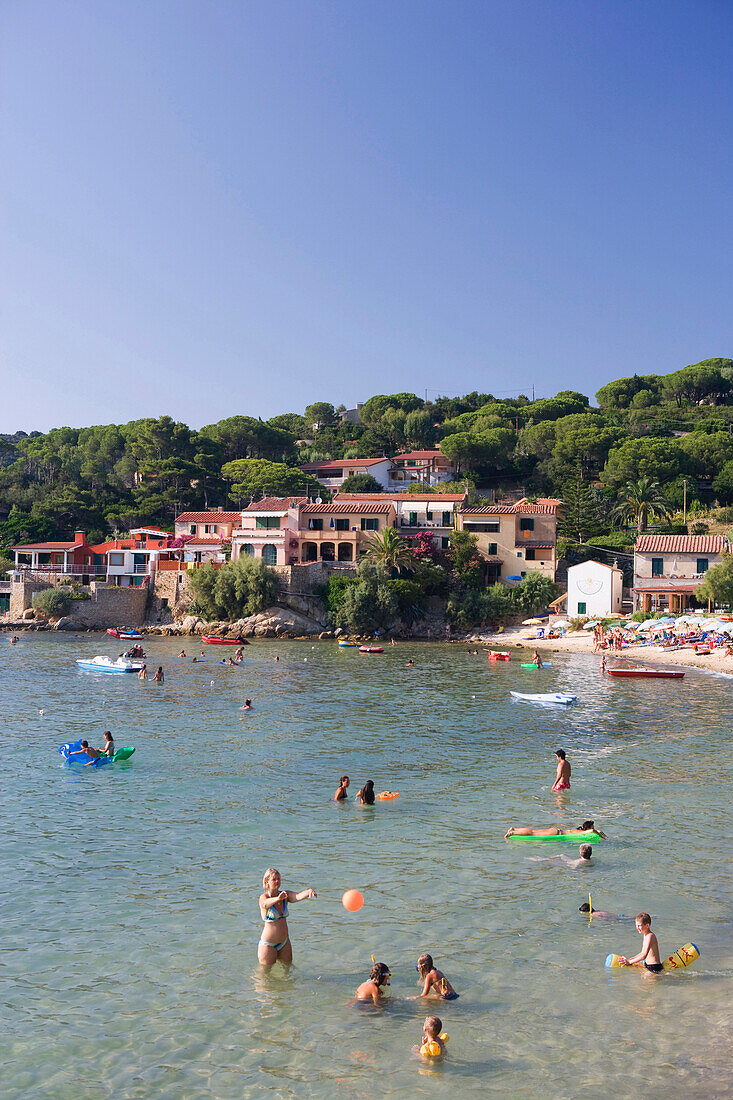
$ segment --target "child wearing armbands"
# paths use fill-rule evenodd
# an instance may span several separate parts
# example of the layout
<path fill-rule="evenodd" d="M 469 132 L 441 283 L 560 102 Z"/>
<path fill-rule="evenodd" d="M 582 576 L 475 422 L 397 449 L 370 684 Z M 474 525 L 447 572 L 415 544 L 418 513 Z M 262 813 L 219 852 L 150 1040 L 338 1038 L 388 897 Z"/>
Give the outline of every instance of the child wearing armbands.
<path fill-rule="evenodd" d="M 434 1058 L 442 1057 L 445 1053 L 448 1035 L 442 1032 L 442 1022 L 439 1017 L 430 1015 L 425 1020 L 423 1030 L 423 1040 L 418 1052 L 423 1056 Z"/>
<path fill-rule="evenodd" d="M 441 970 L 435 968 L 432 956 L 428 953 L 424 953 L 418 959 L 416 967 L 423 982 L 423 987 L 419 996 L 425 997 L 432 996 L 437 996 L 444 1000 L 454 1000 L 459 996 Z"/>

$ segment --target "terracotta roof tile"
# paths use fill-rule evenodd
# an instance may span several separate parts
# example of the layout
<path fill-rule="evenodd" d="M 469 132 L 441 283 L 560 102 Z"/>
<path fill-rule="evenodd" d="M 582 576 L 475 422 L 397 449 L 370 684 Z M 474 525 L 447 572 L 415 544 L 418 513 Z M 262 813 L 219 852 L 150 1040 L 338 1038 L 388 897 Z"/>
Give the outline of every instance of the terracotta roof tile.
<path fill-rule="evenodd" d="M 556 515 L 561 502 L 546 497 L 544 501 L 530 502 L 524 499 L 511 503 L 487 503 L 483 505 L 464 506 L 461 511 L 467 514 L 521 514 L 535 514 Z"/>
<path fill-rule="evenodd" d="M 10 547 L 11 550 L 26 551 L 38 550 L 39 551 L 57 551 L 70 550 L 76 546 L 80 547 L 84 544 L 76 544 L 72 542 L 49 541 L 35 544 L 23 544 Z"/>
<path fill-rule="evenodd" d="M 460 503 L 465 500 L 466 494 L 415 493 L 387 491 L 383 493 L 337 493 L 335 499 L 339 501 L 365 501 L 387 499 L 393 502 L 408 503 L 413 502 L 417 503 L 446 502 Z"/>
<path fill-rule="evenodd" d="M 682 553 L 721 554 L 727 551 L 727 541 L 724 535 L 683 535 L 641 534 L 637 539 L 635 546 L 636 551 L 642 553 L 664 553 L 673 554 Z"/>
<path fill-rule="evenodd" d="M 186 522 L 190 523 L 225 522 L 235 522 L 239 520 L 241 513 L 240 511 L 226 511 L 210 510 L 208 511 L 192 511 L 182 513 L 176 517 L 175 523 Z"/>
<path fill-rule="evenodd" d="M 389 501 L 382 503 L 366 501 L 362 503 L 345 503 L 334 502 L 330 504 L 311 504 L 303 506 L 301 510 L 302 514 L 332 514 L 337 515 L 382 514 L 387 513 L 393 508 Z"/>
<path fill-rule="evenodd" d="M 366 467 L 383 462 L 391 462 L 392 460 L 385 456 L 375 458 L 353 459 L 326 460 L 309 463 L 303 465 L 299 468 L 305 472 L 321 470 L 351 468 Z"/>
<path fill-rule="evenodd" d="M 417 460 L 428 461 L 435 458 L 441 458 L 449 462 L 443 452 L 437 449 L 431 450 L 421 450 L 399 453 L 394 456 L 394 461 L 409 460 Z"/>
<path fill-rule="evenodd" d="M 308 503 L 308 497 L 304 496 L 290 496 L 285 498 L 271 497 L 266 497 L 259 501 L 250 503 L 243 511 L 251 513 L 262 512 L 285 511 L 291 508 L 296 508 L 300 505 Z M 241 514 L 237 513 L 237 519 L 239 519 Z"/>

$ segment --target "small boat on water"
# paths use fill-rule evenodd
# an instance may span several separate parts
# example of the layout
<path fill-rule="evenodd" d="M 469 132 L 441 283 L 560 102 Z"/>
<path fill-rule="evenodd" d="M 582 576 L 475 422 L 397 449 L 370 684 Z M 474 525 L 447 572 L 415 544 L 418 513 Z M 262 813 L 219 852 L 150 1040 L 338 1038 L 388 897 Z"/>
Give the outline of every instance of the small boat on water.
<path fill-rule="evenodd" d="M 113 637 L 125 639 L 140 639 L 144 636 L 134 629 L 107 628 L 107 633 Z"/>
<path fill-rule="evenodd" d="M 383 653 L 384 651 L 383 647 L 377 646 L 359 646 L 359 652 L 368 654 L 373 653 Z"/>
<path fill-rule="evenodd" d="M 679 679 L 684 678 L 685 671 L 670 670 L 642 667 L 633 667 L 629 668 L 606 668 L 607 675 L 628 678 L 656 678 Z"/>
<path fill-rule="evenodd" d="M 129 673 L 138 672 L 142 667 L 142 663 L 138 661 L 134 661 L 123 657 L 120 657 L 115 660 L 107 656 L 97 656 L 90 660 L 82 659 L 77 659 L 77 664 L 81 670 L 93 672 L 118 673 Z"/>
<path fill-rule="evenodd" d="M 211 645 L 228 645 L 241 646 L 250 644 L 247 640 L 240 637 L 236 638 L 227 638 L 218 636 L 206 635 L 202 635 L 202 642 Z"/>
<path fill-rule="evenodd" d="M 510 660 L 510 651 L 497 651 L 489 650 L 489 660 L 494 661 L 501 660 L 506 661 Z"/>
<path fill-rule="evenodd" d="M 560 692 L 552 693 L 523 693 L 512 691 L 510 693 L 513 698 L 525 701 L 569 705 L 577 701 L 577 695 L 573 694 Z"/>

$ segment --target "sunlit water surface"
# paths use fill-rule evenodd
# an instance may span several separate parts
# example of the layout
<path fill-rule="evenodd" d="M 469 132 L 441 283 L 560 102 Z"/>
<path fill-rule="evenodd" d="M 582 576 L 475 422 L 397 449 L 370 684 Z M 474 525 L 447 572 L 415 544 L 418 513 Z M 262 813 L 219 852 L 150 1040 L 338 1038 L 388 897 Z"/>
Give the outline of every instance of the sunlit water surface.
<path fill-rule="evenodd" d="M 330 643 L 256 641 L 241 668 L 222 667 L 210 647 L 202 664 L 190 662 L 200 643 L 167 639 L 147 638 L 148 666 L 165 665 L 166 684 L 77 672 L 74 658 L 122 648 L 104 635 L 23 635 L 16 647 L 0 636 L 2 937 L 0 960 L 0 1094 L 53 1099 L 301 1097 L 446 1096 L 470 1091 L 512 1097 L 712 1097 L 730 1095 L 731 894 L 730 890 L 731 680 L 690 672 L 683 682 L 618 683 L 598 677 L 597 658 L 552 654 L 553 668 L 537 673 L 473 656 L 466 647 L 405 644 L 368 658 Z M 693 969 L 660 978 L 603 969 L 607 952 L 637 953 L 641 940 L 631 923 L 588 922 L 577 910 L 591 890 L 595 906 L 629 914 L 650 910 L 665 955 L 691 939 L 703 952 Z M 315 887 L 319 899 L 290 907 L 295 966 L 262 974 L 256 960 L 262 871 L 277 865 L 288 888 Z M 576 824 L 588 815 L 608 833 L 592 870 L 581 872 L 537 857 L 575 848 L 505 843 L 507 824 Z M 437 1006 L 450 1037 L 448 1058 L 434 1067 L 412 1054 L 427 1008 L 416 999 L 415 959 L 429 949 L 461 994 L 458 1001 Z M 97 744 L 105 727 L 137 750 L 130 763 L 98 769 L 69 769 L 55 751 L 59 743 L 86 735 Z M 384 1012 L 351 1008 L 353 989 L 367 976 L 373 954 L 392 968 L 391 1004 Z M 401 797 L 368 810 L 329 801 L 343 771 L 352 777 L 352 794 L 367 777 Z M 577 691 L 577 707 L 539 707 L 510 700 L 509 689 Z M 557 746 L 565 747 L 574 770 L 571 794 L 551 794 Z M 347 914 L 339 899 L 347 887 L 360 888 L 367 902 L 358 914 Z M 251 695 L 255 710 L 238 709 Z"/>

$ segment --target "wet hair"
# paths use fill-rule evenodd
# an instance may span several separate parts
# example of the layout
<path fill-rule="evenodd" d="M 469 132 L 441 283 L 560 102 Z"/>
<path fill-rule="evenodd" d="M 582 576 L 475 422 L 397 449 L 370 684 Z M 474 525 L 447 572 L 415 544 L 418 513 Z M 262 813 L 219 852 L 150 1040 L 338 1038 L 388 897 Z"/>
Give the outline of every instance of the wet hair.
<path fill-rule="evenodd" d="M 647 912 L 642 912 L 637 915 L 636 920 L 640 921 L 643 926 L 650 926 L 652 918 Z"/>
<path fill-rule="evenodd" d="M 417 962 L 417 968 L 420 974 L 423 978 L 433 969 L 434 965 L 432 956 L 428 953 L 424 953 L 419 958 Z"/>
<path fill-rule="evenodd" d="M 587 831 L 594 830 L 594 820 L 586 820 L 577 828 L 581 831 Z"/>
<path fill-rule="evenodd" d="M 371 780 L 367 780 L 362 789 L 358 793 L 358 797 L 362 798 L 363 802 L 369 805 L 373 805 L 375 801 L 374 788 L 374 782 Z"/>
<path fill-rule="evenodd" d="M 380 962 L 374 964 L 370 973 L 370 980 L 374 981 L 379 986 L 383 984 L 391 975 L 390 969 L 385 963 Z"/>
<path fill-rule="evenodd" d="M 108 739 L 113 740 L 112 736 L 111 731 L 104 731 L 103 736 Z"/>
<path fill-rule="evenodd" d="M 439 1017 L 432 1015 L 425 1018 L 424 1027 L 433 1038 L 439 1036 L 443 1026 L 442 1021 Z"/>
<path fill-rule="evenodd" d="M 589 844 L 581 844 L 579 850 L 581 858 L 586 859 L 590 859 L 592 855 L 592 846 Z"/>
<path fill-rule="evenodd" d="M 584 913 L 588 913 L 592 910 L 589 902 L 585 902 L 579 906 L 579 911 Z"/>
<path fill-rule="evenodd" d="M 344 775 L 340 777 L 340 786 L 347 785 L 348 785 L 350 781 L 348 775 Z"/>
<path fill-rule="evenodd" d="M 555 755 L 560 759 L 564 761 L 566 759 L 566 755 L 565 750 L 561 749 L 559 749 L 555 751 Z"/>
<path fill-rule="evenodd" d="M 88 742 L 87 740 L 83 740 L 82 739 L 81 744 L 83 748 L 87 748 L 88 746 Z"/>
<path fill-rule="evenodd" d="M 267 883 L 270 878 L 274 875 L 278 875 L 281 873 L 273 867 L 269 867 L 263 875 L 262 883 L 263 889 L 267 889 Z"/>

